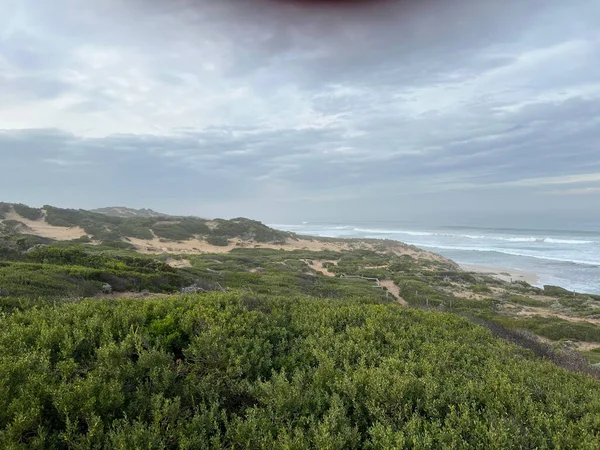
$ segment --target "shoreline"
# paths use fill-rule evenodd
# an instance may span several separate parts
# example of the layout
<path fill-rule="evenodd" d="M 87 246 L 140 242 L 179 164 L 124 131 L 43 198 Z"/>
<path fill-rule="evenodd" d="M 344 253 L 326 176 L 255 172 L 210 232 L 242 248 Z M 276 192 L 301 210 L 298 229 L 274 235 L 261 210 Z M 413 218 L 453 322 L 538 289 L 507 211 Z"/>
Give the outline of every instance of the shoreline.
<path fill-rule="evenodd" d="M 540 281 L 540 276 L 533 272 L 524 271 L 515 269 L 494 267 L 481 265 L 459 264 L 462 269 L 466 271 L 484 274 L 488 275 L 506 282 L 517 281 L 524 281 L 534 286 L 538 286 Z"/>

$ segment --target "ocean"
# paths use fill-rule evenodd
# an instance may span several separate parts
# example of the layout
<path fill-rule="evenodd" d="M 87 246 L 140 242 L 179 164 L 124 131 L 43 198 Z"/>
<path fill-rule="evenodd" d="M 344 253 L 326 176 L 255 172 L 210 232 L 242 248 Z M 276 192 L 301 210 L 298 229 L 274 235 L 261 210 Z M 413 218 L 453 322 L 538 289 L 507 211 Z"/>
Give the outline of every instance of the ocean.
<path fill-rule="evenodd" d="M 272 224 L 271 227 L 304 235 L 347 238 L 373 238 L 398 240 L 442 255 L 462 264 L 511 269 L 534 273 L 539 276 L 539 286 L 547 284 L 555 285 L 579 292 L 600 294 L 600 231 L 471 227 L 465 226 L 424 226 L 413 223 L 391 222 L 335 223 L 305 223 L 299 224 Z"/>

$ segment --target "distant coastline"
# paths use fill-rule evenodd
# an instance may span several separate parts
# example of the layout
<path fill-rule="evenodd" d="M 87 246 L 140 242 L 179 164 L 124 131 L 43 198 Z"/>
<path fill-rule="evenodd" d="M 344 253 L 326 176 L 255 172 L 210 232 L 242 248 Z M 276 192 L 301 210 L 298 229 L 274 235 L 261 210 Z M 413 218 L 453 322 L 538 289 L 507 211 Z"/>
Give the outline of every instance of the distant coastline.
<path fill-rule="evenodd" d="M 562 229 L 542 230 L 511 228 L 484 228 L 476 226 L 437 226 L 404 222 L 366 222 L 334 223 L 314 222 L 286 225 L 269 225 L 274 228 L 306 235 L 335 238 L 372 239 L 386 239 L 398 241 L 438 254 L 474 271 L 489 273 L 508 281 L 522 280 L 537 286 L 550 285 L 559 286 L 571 291 L 600 295 L 600 231 L 582 231 Z"/>

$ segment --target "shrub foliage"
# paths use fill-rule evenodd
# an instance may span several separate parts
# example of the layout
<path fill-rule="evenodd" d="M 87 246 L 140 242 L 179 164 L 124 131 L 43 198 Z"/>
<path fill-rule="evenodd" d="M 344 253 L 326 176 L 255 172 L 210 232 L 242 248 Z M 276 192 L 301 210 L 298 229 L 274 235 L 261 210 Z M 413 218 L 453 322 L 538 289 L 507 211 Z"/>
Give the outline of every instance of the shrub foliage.
<path fill-rule="evenodd" d="M 489 332 L 453 315 L 349 301 L 269 298 L 231 294 L 209 294 L 157 300 L 126 300 L 56 305 L 0 316 L 0 444 L 4 448 L 326 448 L 589 448 L 597 448 L 600 430 L 600 384 L 591 378 L 566 372 L 514 346 L 494 339 Z"/>

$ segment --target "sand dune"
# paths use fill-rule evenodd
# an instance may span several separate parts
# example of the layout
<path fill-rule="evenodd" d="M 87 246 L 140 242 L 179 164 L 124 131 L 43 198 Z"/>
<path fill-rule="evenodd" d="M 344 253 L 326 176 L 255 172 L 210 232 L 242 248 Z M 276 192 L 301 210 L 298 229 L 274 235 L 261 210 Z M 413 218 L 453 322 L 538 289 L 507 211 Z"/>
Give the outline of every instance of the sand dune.
<path fill-rule="evenodd" d="M 22 217 L 13 210 L 6 215 L 6 220 L 14 220 L 23 223 L 28 228 L 28 232 L 31 234 L 47 238 L 58 240 L 71 240 L 80 238 L 86 234 L 82 228 L 78 227 L 63 227 L 53 226 L 47 223 L 44 217 L 35 221 Z"/>

